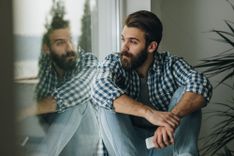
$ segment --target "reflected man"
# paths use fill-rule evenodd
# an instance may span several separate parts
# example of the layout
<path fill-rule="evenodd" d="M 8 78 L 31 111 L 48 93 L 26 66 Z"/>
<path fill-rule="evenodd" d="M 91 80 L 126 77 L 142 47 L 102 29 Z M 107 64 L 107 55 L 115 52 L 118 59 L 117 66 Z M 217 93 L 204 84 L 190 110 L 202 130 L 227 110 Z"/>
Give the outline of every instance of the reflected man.
<path fill-rule="evenodd" d="M 69 26 L 69 22 L 60 17 L 55 16 L 52 20 L 51 25 L 43 37 L 43 51 L 39 63 L 39 82 L 36 87 L 36 97 L 38 104 L 34 107 L 29 108 L 25 112 L 24 116 L 35 115 L 41 115 L 41 123 L 47 126 L 46 130 L 46 134 L 39 146 L 36 148 L 35 155 L 41 155 L 56 156 L 63 152 L 66 155 L 74 155 L 87 156 L 94 155 L 97 150 L 97 146 L 99 138 L 99 134 L 97 122 L 94 110 L 93 110 L 90 99 L 90 83 L 94 75 L 98 61 L 96 57 L 90 53 L 80 52 L 76 52 L 73 44 Z"/>
<path fill-rule="evenodd" d="M 162 26 L 161 22 L 157 16 L 151 12 L 147 11 L 138 11 L 129 15 L 125 21 L 121 36 L 122 44 L 121 49 L 121 53 L 117 53 L 108 55 L 98 68 L 98 73 L 91 88 L 91 95 L 96 105 L 100 106 L 98 115 L 100 119 L 101 129 L 103 139 L 109 153 L 114 156 L 144 156 L 148 155 L 161 156 L 183 155 L 190 156 L 198 156 L 197 140 L 199 133 L 201 121 L 201 108 L 205 106 L 210 100 L 212 92 L 212 87 L 208 79 L 191 67 L 184 59 L 174 56 L 168 52 L 158 52 L 157 50 L 162 37 Z M 145 139 L 152 136 L 154 148 L 146 149 Z"/>

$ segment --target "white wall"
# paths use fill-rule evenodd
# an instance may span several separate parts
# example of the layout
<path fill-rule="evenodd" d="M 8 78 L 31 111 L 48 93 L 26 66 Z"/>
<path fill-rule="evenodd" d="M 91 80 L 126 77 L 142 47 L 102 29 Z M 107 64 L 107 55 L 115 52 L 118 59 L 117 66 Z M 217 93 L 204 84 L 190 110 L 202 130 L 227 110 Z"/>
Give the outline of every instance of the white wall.
<path fill-rule="evenodd" d="M 212 29 L 228 30 L 228 29 L 224 22 L 225 18 L 229 20 L 234 21 L 233 11 L 230 5 L 224 0 L 159 0 L 152 0 L 151 3 L 152 11 L 157 14 L 161 19 L 164 27 L 163 40 L 159 49 L 168 50 L 177 55 L 182 56 L 189 62 L 193 65 L 198 64 L 200 59 L 208 57 L 213 56 L 221 52 L 230 48 L 224 44 L 213 40 L 219 38 L 215 33 L 208 33 Z M 213 97 L 209 105 L 202 112 L 211 111 L 214 109 L 222 109 L 222 107 L 218 108 L 212 103 L 217 102 L 225 102 L 230 99 L 230 97 L 234 95 L 234 92 L 230 90 L 226 87 L 220 87 L 215 89 L 214 88 Z M 220 120 L 217 117 L 212 120 L 207 120 L 203 119 L 203 122 L 201 132 L 201 136 L 205 136 L 213 129 L 212 126 Z M 215 85 L 217 81 L 214 79 L 210 79 L 213 85 Z"/>
<path fill-rule="evenodd" d="M 164 33 L 163 42 L 161 48 L 170 50 L 187 58 L 190 62 L 194 63 L 198 60 L 202 58 L 216 54 L 227 48 L 218 42 L 214 42 L 211 38 L 216 38 L 217 36 L 211 33 L 206 33 L 213 28 L 221 29 L 225 30 L 227 29 L 223 21 L 225 19 L 233 20 L 233 12 L 230 6 L 226 1 L 214 0 L 176 0 L 172 1 L 166 0 L 152 0 L 152 11 L 158 14 L 163 22 L 164 28 Z"/>
<path fill-rule="evenodd" d="M 126 15 L 127 15 L 134 12 L 134 11 L 141 10 L 150 10 L 151 8 L 151 0 L 125 0 L 126 4 L 125 3 L 126 7 Z"/>

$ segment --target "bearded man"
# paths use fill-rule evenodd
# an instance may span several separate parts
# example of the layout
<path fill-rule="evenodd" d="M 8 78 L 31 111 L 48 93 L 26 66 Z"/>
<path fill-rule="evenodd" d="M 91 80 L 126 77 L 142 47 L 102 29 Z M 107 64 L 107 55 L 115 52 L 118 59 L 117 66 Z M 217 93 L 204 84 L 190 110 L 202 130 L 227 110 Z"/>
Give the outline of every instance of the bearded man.
<path fill-rule="evenodd" d="M 27 117 L 33 115 L 40 115 L 40 123 L 42 124 L 45 131 L 45 135 L 40 144 L 33 149 L 33 155 L 48 156 L 68 155 L 87 156 L 95 155 L 97 153 L 97 149 L 99 138 L 99 125 L 98 127 L 96 116 L 91 104 L 90 93 L 90 83 L 94 76 L 98 62 L 96 57 L 90 53 L 86 52 L 76 52 L 73 42 L 68 21 L 60 17 L 55 16 L 52 20 L 49 28 L 43 37 L 41 56 L 39 62 L 39 83 L 37 84 L 35 92 L 37 104 L 27 108 L 21 114 L 21 118 Z"/>
<path fill-rule="evenodd" d="M 121 36 L 122 44 L 120 53 L 111 54 L 107 56 L 103 62 L 99 65 L 97 74 L 91 89 L 91 95 L 94 102 L 99 107 L 98 114 L 100 120 L 102 137 L 108 152 L 111 156 L 176 156 L 199 156 L 197 144 L 201 121 L 201 108 L 205 106 L 210 100 L 212 93 L 212 87 L 208 79 L 191 67 L 184 59 L 174 56 L 168 52 L 157 52 L 162 36 L 162 26 L 161 22 L 157 16 L 151 12 L 142 10 L 135 12 L 129 15 L 125 21 Z M 152 136 L 152 140 L 153 148 L 146 149 L 145 139 Z"/>

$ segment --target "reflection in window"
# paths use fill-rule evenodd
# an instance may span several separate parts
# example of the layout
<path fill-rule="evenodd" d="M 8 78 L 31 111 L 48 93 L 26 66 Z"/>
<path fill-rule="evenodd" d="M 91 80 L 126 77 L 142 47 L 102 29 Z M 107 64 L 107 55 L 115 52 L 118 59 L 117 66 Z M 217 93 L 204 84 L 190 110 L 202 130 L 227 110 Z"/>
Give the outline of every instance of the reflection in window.
<path fill-rule="evenodd" d="M 46 25 L 52 18 L 51 14 L 54 8 L 56 10 L 56 2 L 60 2 L 59 5 L 64 5 L 65 17 L 66 19 L 70 20 L 72 33 L 76 44 L 83 50 L 91 52 L 92 47 L 91 38 L 91 13 L 93 9 L 95 9 L 96 0 L 64 0 L 66 1 L 59 0 L 55 0 L 51 1 L 47 0 L 14 0 L 14 25 L 15 47 L 15 80 L 31 80 L 36 78 L 38 70 L 38 61 L 40 54 L 41 50 L 41 46 L 42 36 L 45 31 Z"/>
<path fill-rule="evenodd" d="M 48 25 L 53 17 L 54 12 L 58 11 L 65 14 L 64 18 L 70 21 L 72 37 L 77 45 L 77 49 L 91 52 L 92 48 L 92 41 L 91 37 L 93 32 L 91 25 L 96 25 L 98 21 L 96 19 L 94 24 L 91 17 L 94 8 L 97 13 L 96 4 L 96 0 L 50 0 L 14 0 L 14 28 L 15 50 L 15 78 L 16 100 L 18 109 L 21 109 L 35 103 L 34 94 L 35 87 L 37 82 L 38 67 L 38 63 L 42 48 L 42 41 L 43 35 L 46 30 Z M 18 144 L 22 147 L 32 148 L 29 146 L 35 146 L 45 134 L 45 133 L 40 125 L 38 118 L 34 116 L 19 121 Z"/>
<path fill-rule="evenodd" d="M 14 20 L 15 58 L 15 83 L 14 81 L 15 89 L 15 99 L 18 110 L 26 108 L 31 105 L 35 104 L 34 93 L 35 87 L 38 81 L 37 79 L 38 69 L 38 63 L 41 52 L 43 50 L 42 43 L 42 37 L 46 30 L 46 26 L 51 20 L 53 16 L 53 10 L 60 7 L 65 14 L 65 19 L 70 20 L 71 32 L 73 35 L 74 43 L 77 44 L 77 50 L 83 50 L 87 52 L 92 52 L 100 59 L 104 58 L 109 52 L 117 51 L 118 47 L 119 33 L 119 19 L 117 14 L 119 11 L 119 0 L 44 0 L 13 0 Z M 20 145 L 20 149 L 30 149 L 32 145 L 34 148 L 45 135 L 44 129 L 40 126 L 40 122 L 36 116 L 33 116 L 17 122 L 18 130 L 18 139 L 17 144 Z M 24 151 L 21 155 L 25 155 Z"/>

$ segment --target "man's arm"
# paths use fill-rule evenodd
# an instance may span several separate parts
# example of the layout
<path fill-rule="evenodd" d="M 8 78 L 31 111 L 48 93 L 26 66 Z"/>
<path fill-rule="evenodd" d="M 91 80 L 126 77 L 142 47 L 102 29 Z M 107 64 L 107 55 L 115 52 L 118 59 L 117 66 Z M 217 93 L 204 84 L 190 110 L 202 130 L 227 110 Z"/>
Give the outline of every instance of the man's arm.
<path fill-rule="evenodd" d="M 127 96 L 125 90 L 122 89 L 117 85 L 120 78 L 126 78 L 127 74 L 122 68 L 121 64 L 119 62 L 119 58 L 117 54 L 110 54 L 98 67 L 98 72 L 91 88 L 91 96 L 95 104 L 99 105 L 103 108 L 114 111 L 120 113 L 137 116 L 144 118 L 150 122 L 155 125 L 161 126 L 165 126 L 173 130 L 179 123 L 179 118 L 171 112 L 163 112 L 157 111 Z"/>
<path fill-rule="evenodd" d="M 183 110 L 183 113 L 181 112 L 181 116 L 186 115 L 199 108 L 206 106 L 206 104 L 210 101 L 212 94 L 212 86 L 208 79 L 202 74 L 201 74 L 197 71 L 190 65 L 184 60 L 180 57 L 173 65 L 172 72 L 173 70 L 173 75 L 178 86 L 185 86 L 185 93 L 182 97 L 178 104 L 175 106 L 181 110 L 174 110 L 177 114 L 178 112 L 177 111 L 182 111 L 181 109 L 185 108 L 187 110 Z M 191 107 L 191 111 L 187 109 L 189 109 L 189 107 Z"/>
<path fill-rule="evenodd" d="M 171 112 L 181 118 L 205 106 L 209 101 L 211 97 L 212 93 L 212 87 L 208 79 L 201 74 L 200 74 L 196 71 L 188 64 L 182 59 L 178 59 L 173 66 L 174 70 L 173 69 L 173 74 L 177 83 L 181 86 L 185 86 L 186 90 L 184 94 L 180 100 L 172 110 Z M 154 143 L 156 148 L 163 148 L 174 142 L 174 138 L 171 137 L 166 127 L 160 127 L 155 131 L 154 138 Z"/>
<path fill-rule="evenodd" d="M 195 93 L 189 92 L 185 92 L 181 99 L 172 110 L 173 114 L 178 115 L 176 116 L 182 117 L 187 115 L 203 107 L 204 105 L 205 107 L 205 98 L 201 95 Z"/>
<path fill-rule="evenodd" d="M 201 95 L 195 93 L 189 92 L 185 92 L 181 99 L 172 110 L 171 112 L 181 118 L 201 108 L 205 105 L 205 98 Z M 162 127 L 157 128 L 155 132 L 153 141 L 155 145 L 156 148 L 163 148 L 168 146 L 169 145 L 174 143 L 174 137 L 170 130 L 168 130 L 168 128 L 164 126 L 160 126 Z"/>
<path fill-rule="evenodd" d="M 58 112 L 62 112 L 69 108 L 88 102 L 90 99 L 90 84 L 92 81 L 96 72 L 97 64 L 97 58 L 93 55 L 89 53 L 85 53 L 81 55 L 80 56 L 80 65 L 78 69 L 77 67 L 78 73 L 74 75 L 73 76 L 73 77 L 57 88 L 56 89 L 51 95 L 55 97 L 57 107 L 56 108 Z"/>
<path fill-rule="evenodd" d="M 52 97 L 46 97 L 48 98 L 44 98 L 44 99 L 39 101 L 38 103 L 34 104 L 22 109 L 23 110 L 19 110 L 18 115 L 18 120 L 22 120 L 28 117 L 37 115 L 49 113 L 56 112 L 56 102 L 54 98 Z"/>
<path fill-rule="evenodd" d="M 114 108 L 116 112 L 125 114 L 137 116 L 142 117 L 149 121 L 151 123 L 158 126 L 164 126 L 171 130 L 172 132 L 178 126 L 179 122 L 179 118 L 171 112 L 164 112 L 158 111 L 133 99 L 124 94 L 117 98 L 113 101 Z"/>

